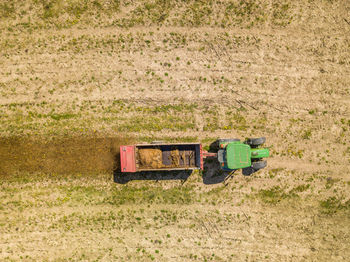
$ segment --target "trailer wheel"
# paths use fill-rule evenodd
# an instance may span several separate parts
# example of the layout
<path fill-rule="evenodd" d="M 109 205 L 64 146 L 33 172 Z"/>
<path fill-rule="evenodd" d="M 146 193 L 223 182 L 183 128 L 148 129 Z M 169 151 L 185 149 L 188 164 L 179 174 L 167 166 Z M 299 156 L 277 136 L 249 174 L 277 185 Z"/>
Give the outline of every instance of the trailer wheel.
<path fill-rule="evenodd" d="M 265 144 L 266 139 L 265 137 L 261 137 L 259 138 L 250 138 L 246 139 L 245 143 L 249 145 L 254 147 L 255 145 L 255 147 L 263 144 L 264 142 Z"/>
<path fill-rule="evenodd" d="M 124 173 L 115 171 L 113 174 L 113 179 L 115 183 L 121 184 L 125 184 L 129 182 L 129 178 L 128 180 L 127 177 L 130 173 Z"/>
<path fill-rule="evenodd" d="M 254 170 L 259 170 L 266 167 L 267 165 L 267 161 L 256 161 L 258 162 L 253 162 L 251 166 Z"/>

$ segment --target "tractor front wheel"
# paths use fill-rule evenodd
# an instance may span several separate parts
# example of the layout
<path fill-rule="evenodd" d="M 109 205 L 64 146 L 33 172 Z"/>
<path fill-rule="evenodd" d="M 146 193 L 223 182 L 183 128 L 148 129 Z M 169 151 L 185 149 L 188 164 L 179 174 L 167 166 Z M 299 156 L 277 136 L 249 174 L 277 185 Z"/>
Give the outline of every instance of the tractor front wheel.
<path fill-rule="evenodd" d="M 252 163 L 251 167 L 255 170 L 259 170 L 266 167 L 267 165 L 267 161 L 258 161 L 256 162 L 252 162 Z"/>
<path fill-rule="evenodd" d="M 258 138 L 249 138 L 243 143 L 245 143 L 251 146 L 256 147 L 261 145 L 265 143 L 266 139 L 265 137 L 262 137 Z"/>

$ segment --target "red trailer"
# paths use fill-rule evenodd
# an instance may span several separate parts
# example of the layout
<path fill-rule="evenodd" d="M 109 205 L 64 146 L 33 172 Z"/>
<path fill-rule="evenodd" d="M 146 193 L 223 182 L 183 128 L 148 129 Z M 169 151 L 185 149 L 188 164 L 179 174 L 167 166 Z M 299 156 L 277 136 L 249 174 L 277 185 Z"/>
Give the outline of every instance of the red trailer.
<path fill-rule="evenodd" d="M 163 143 L 159 144 L 148 144 L 126 145 L 120 147 L 121 172 L 157 171 L 164 170 L 184 170 L 203 169 L 203 154 L 202 145 L 199 143 Z"/>

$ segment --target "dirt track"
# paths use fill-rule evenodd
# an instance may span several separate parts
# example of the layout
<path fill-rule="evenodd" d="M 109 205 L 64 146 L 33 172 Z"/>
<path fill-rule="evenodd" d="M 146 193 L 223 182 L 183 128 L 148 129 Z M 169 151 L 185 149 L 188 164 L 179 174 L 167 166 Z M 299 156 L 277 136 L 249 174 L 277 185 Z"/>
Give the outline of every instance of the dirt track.
<path fill-rule="evenodd" d="M 107 173 L 119 168 L 119 148 L 121 144 L 126 144 L 132 140 L 114 137 L 106 138 L 73 137 L 69 138 L 53 138 L 41 140 L 38 138 L 29 138 L 14 137 L 10 138 L 0 138 L 0 174 L 5 175 L 11 175 L 11 173 L 25 172 L 34 173 L 40 172 L 49 174 L 54 173 L 68 174 L 71 173 L 94 173 L 105 172 Z"/>

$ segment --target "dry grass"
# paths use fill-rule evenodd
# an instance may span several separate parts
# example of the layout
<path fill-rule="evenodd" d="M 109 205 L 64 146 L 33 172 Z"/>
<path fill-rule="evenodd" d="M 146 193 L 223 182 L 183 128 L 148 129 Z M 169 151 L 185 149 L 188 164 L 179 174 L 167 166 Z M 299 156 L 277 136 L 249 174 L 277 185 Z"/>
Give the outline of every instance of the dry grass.
<path fill-rule="evenodd" d="M 199 174 L 193 174 L 185 183 L 166 181 L 155 183 L 153 181 L 131 182 L 126 186 L 112 184 L 110 174 L 86 175 L 19 174 L 1 182 L 1 213 L 0 220 L 1 230 L 0 239 L 2 260 L 17 260 L 22 259 L 27 261 L 48 260 L 58 261 L 65 260 L 130 260 L 134 261 L 205 260 L 245 260 L 243 259 L 274 261 L 290 259 L 299 260 L 346 260 L 349 254 L 346 241 L 349 235 L 348 219 L 350 210 L 349 201 L 344 198 L 350 187 L 339 180 L 333 181 L 328 186 L 327 173 L 314 174 L 281 170 L 272 178 L 266 173 L 261 173 L 252 178 L 237 176 L 230 180 L 229 185 L 204 186 Z"/>
<path fill-rule="evenodd" d="M 231 261 L 236 260 L 346 260 L 350 253 L 345 244 L 349 236 L 350 92 L 350 25 L 350 4 L 346 0 L 246 1 L 81 1 L 41 0 L 8 2 L 0 0 L 0 134 L 4 142 L 16 137 L 36 137 L 43 142 L 23 145 L 23 152 L 8 144 L 1 143 L 0 171 L 7 174 L 1 182 L 0 223 L 0 259 L 23 260 L 193 260 Z M 267 168 L 250 177 L 238 176 L 224 184 L 205 185 L 205 176 L 214 176 L 220 181 L 221 173 L 204 172 L 204 178 L 195 173 L 182 185 L 182 181 L 135 181 L 123 186 L 112 183 L 111 144 L 104 138 L 119 136 L 121 132 L 140 141 L 202 141 L 206 146 L 218 137 L 235 137 L 266 136 L 272 155 Z M 51 158 L 39 158 L 48 143 L 84 136 L 106 142 L 95 144 L 102 154 L 96 153 L 92 142 L 68 144 L 69 152 L 60 154 L 61 146 L 51 147 Z M 84 172 L 85 164 L 92 168 L 95 162 L 98 172 Z M 65 172 L 57 172 L 73 166 L 78 168 Z M 32 148 L 35 157 L 27 158 Z M 86 157 L 80 155 L 80 151 L 87 151 Z M 65 162 L 65 156 L 71 156 L 70 162 Z"/>

